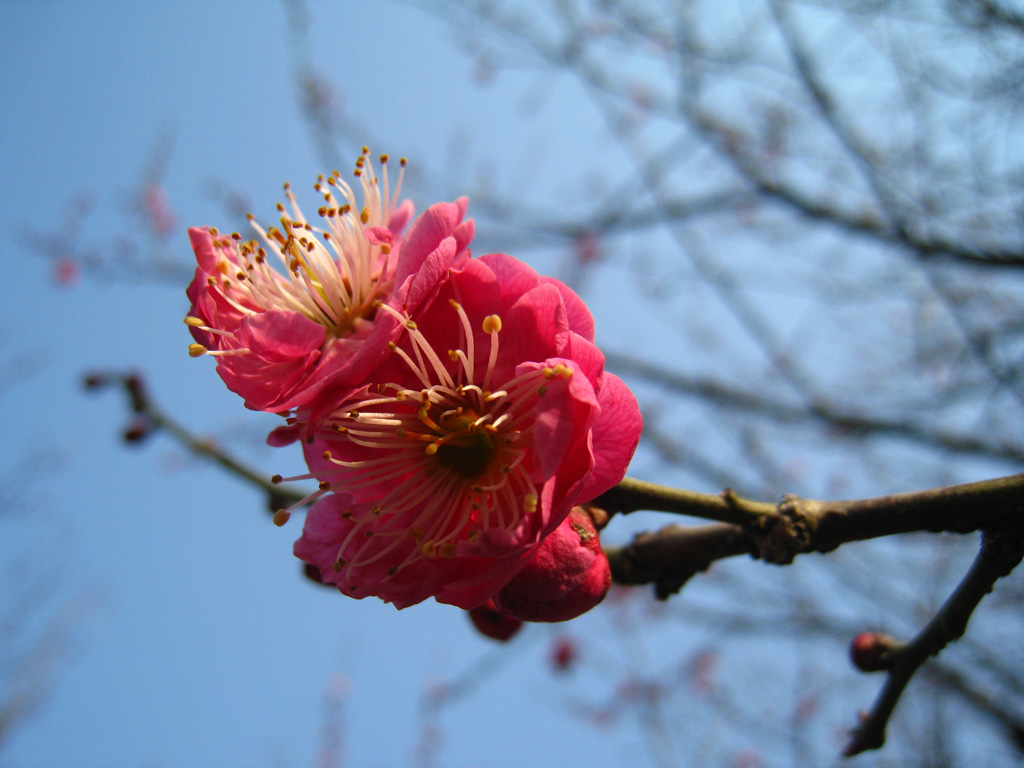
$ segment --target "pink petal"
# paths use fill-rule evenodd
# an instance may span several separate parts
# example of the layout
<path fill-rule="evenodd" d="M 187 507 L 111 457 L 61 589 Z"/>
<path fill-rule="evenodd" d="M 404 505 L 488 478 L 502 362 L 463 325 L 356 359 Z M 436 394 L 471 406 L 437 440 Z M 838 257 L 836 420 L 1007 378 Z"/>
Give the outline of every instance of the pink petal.
<path fill-rule="evenodd" d="M 272 311 L 248 316 L 244 318 L 239 329 L 239 337 L 241 344 L 249 348 L 252 353 L 271 361 L 284 361 L 305 356 L 320 348 L 325 338 L 325 328 L 297 312 L 281 311 Z"/>
<path fill-rule="evenodd" d="M 605 372 L 599 400 L 601 409 L 601 417 L 595 425 L 592 434 L 595 465 L 580 492 L 577 503 L 585 503 L 618 484 L 622 479 L 638 444 L 642 428 L 642 417 L 635 397 L 625 384 L 615 375 Z"/>

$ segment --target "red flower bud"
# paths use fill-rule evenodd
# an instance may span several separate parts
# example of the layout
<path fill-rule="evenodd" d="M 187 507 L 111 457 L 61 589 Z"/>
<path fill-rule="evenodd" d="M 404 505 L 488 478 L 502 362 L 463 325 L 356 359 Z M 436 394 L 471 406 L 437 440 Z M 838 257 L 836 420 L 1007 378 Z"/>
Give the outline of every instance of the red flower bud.
<path fill-rule="evenodd" d="M 468 611 L 469 616 L 474 625 L 481 634 L 496 640 L 503 642 L 508 640 L 519 631 L 523 622 L 504 613 L 498 609 L 492 599 L 488 599 L 481 605 Z"/>
<path fill-rule="evenodd" d="M 851 642 L 849 649 L 851 660 L 855 667 L 864 672 L 870 672 L 886 670 L 890 668 L 892 664 L 891 652 L 899 646 L 894 639 L 888 635 L 875 632 L 865 632 L 857 635 Z"/>
<path fill-rule="evenodd" d="M 578 657 L 577 643 L 573 638 L 567 637 L 562 637 L 557 639 L 552 649 L 551 656 L 551 661 L 555 671 L 562 672 L 569 671 L 574 664 Z"/>
<path fill-rule="evenodd" d="M 563 523 L 541 543 L 532 559 L 493 599 L 500 611 L 525 621 L 544 622 L 566 621 L 583 614 L 601 602 L 611 586 L 611 572 L 607 558 L 601 547 L 597 531 L 591 518 L 582 508 L 575 507 Z"/>

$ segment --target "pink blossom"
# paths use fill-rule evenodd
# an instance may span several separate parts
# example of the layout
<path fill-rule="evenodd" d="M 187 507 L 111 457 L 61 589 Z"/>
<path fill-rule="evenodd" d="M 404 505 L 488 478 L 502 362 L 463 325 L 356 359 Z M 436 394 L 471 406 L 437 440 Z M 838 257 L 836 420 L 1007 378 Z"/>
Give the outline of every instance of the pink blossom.
<path fill-rule="evenodd" d="M 218 371 L 228 388 L 245 398 L 247 406 L 256 410 L 283 411 L 309 404 L 317 394 L 347 370 L 357 380 L 359 353 L 376 326 L 377 306 L 414 273 L 442 239 L 450 237 L 462 252 L 473 236 L 472 221 L 462 222 L 467 201 L 436 206 L 416 223 L 403 243 L 401 235 L 412 213 L 411 203 L 398 204 L 401 176 L 392 194 L 389 186 L 384 155 L 381 186 L 365 149 L 355 168 L 362 187 L 363 205 L 358 204 L 354 191 L 337 174 L 315 185 L 326 201 L 317 213 L 325 220 L 325 229 L 313 227 L 304 217 L 291 190 L 286 186 L 291 215 L 279 204 L 282 228 L 265 229 L 252 222 L 263 242 L 243 242 L 240 235 L 223 236 L 210 227 L 188 230 L 199 266 L 187 293 L 192 305 L 187 321 L 195 341 L 189 348 L 193 356 L 209 354 L 217 358 Z M 270 266 L 275 258 L 280 263 L 280 272 Z"/>
<path fill-rule="evenodd" d="M 323 483 L 294 550 L 298 557 L 319 567 L 322 578 L 352 597 L 377 596 L 402 608 L 432 597 L 470 610 L 506 585 L 533 557 L 542 541 L 560 527 L 574 505 L 591 499 L 620 481 L 639 438 L 641 422 L 636 400 L 619 379 L 603 370 L 603 356 L 593 343 L 593 321 L 583 302 L 562 283 L 543 277 L 512 257 L 496 254 L 455 264 L 431 280 L 429 268 L 408 282 L 383 311 L 395 320 L 389 356 L 361 387 L 340 394 L 306 449 L 311 474 Z"/>
<path fill-rule="evenodd" d="M 155 234 L 161 237 L 167 237 L 177 226 L 177 220 L 166 190 L 159 182 L 150 182 L 143 186 L 141 193 L 141 206 L 151 228 Z"/>
<path fill-rule="evenodd" d="M 61 287 L 69 287 L 75 285 L 79 280 L 81 273 L 81 269 L 78 262 L 69 257 L 60 257 L 53 263 L 53 272 L 54 282 Z"/>

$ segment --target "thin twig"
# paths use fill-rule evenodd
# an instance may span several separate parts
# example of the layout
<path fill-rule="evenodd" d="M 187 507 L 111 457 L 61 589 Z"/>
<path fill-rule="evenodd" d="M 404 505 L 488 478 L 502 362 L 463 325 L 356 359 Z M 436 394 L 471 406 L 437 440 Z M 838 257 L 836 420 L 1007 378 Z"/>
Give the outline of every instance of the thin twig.
<path fill-rule="evenodd" d="M 964 635 L 970 617 L 983 598 L 991 591 L 995 582 L 1012 571 L 1020 562 L 1024 553 L 1024 538 L 1016 531 L 1010 534 L 988 533 L 984 535 L 979 553 L 965 577 L 937 613 L 912 641 L 889 651 L 888 656 L 891 664 L 885 684 L 870 712 L 862 714 L 862 720 L 842 753 L 848 757 L 883 746 L 887 724 L 901 695 L 914 674 L 929 657 L 936 655 L 951 642 Z"/>
<path fill-rule="evenodd" d="M 271 477 L 247 465 L 218 446 L 211 440 L 198 437 L 161 411 L 152 400 L 141 377 L 137 374 L 104 372 L 89 374 L 85 379 L 85 386 L 91 390 L 113 385 L 121 388 L 129 401 L 129 406 L 134 416 L 123 433 L 127 442 L 138 442 L 158 430 L 163 430 L 191 453 L 213 462 L 229 472 L 266 492 L 268 500 L 268 510 L 273 513 L 282 508 L 288 507 L 304 498 L 305 494 L 282 488 L 272 482 Z"/>

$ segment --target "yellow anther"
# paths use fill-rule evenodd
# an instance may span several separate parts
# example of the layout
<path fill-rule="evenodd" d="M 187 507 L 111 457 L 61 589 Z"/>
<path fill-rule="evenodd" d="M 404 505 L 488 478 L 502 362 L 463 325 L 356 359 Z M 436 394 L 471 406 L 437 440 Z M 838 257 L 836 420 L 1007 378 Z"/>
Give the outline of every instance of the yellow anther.
<path fill-rule="evenodd" d="M 366 224 L 369 222 L 370 216 L 370 212 L 369 208 L 364 207 L 360 214 L 360 219 L 361 223 Z"/>
<path fill-rule="evenodd" d="M 447 352 L 449 359 L 453 362 L 457 362 L 459 358 L 457 350 L 448 350 Z"/>
<path fill-rule="evenodd" d="M 207 353 L 208 351 L 206 347 L 202 345 L 197 343 L 193 343 L 188 346 L 188 352 L 191 357 L 198 357 L 203 355 Z"/>
<path fill-rule="evenodd" d="M 204 321 L 200 318 L 193 316 L 186 316 L 184 319 L 185 324 L 194 327 L 204 326 Z"/>
<path fill-rule="evenodd" d="M 439 553 L 442 557 L 449 558 L 454 558 L 456 554 L 457 546 L 456 542 L 446 542 L 440 546 Z"/>
<path fill-rule="evenodd" d="M 484 332 L 489 334 L 493 333 L 497 333 L 501 331 L 502 325 L 501 318 L 497 315 L 493 314 L 485 317 L 482 324 Z"/>
<path fill-rule="evenodd" d="M 287 523 L 290 518 L 290 513 L 283 509 L 276 512 L 273 518 L 273 522 L 276 526 L 280 527 Z"/>
<path fill-rule="evenodd" d="M 437 443 L 431 443 L 425 448 L 425 453 L 430 456 L 435 455 L 437 452 L 439 447 Z"/>
<path fill-rule="evenodd" d="M 536 512 L 537 508 L 538 499 L 535 494 L 526 494 L 524 498 L 524 511 L 528 513 Z"/>

